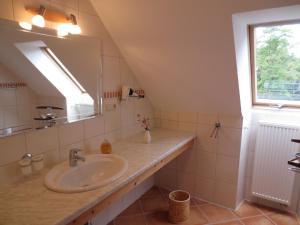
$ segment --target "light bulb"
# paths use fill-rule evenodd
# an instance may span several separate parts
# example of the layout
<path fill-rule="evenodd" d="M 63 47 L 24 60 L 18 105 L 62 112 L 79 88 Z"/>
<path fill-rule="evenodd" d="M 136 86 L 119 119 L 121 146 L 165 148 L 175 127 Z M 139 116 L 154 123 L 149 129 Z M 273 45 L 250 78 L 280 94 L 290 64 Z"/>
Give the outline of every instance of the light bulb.
<path fill-rule="evenodd" d="M 24 21 L 20 21 L 19 24 L 19 26 L 26 30 L 32 30 L 32 24 L 29 23 Z"/>
<path fill-rule="evenodd" d="M 69 28 L 69 33 L 74 34 L 80 34 L 82 32 L 80 26 L 78 25 L 71 25 Z"/>
<path fill-rule="evenodd" d="M 63 37 L 63 36 L 67 36 L 69 32 L 69 30 L 70 24 L 61 24 L 63 25 L 59 25 L 57 29 L 57 35 Z"/>
<path fill-rule="evenodd" d="M 40 27 L 45 27 L 45 21 L 44 17 L 38 14 L 38 15 L 33 16 L 32 19 L 32 24 L 37 26 Z"/>

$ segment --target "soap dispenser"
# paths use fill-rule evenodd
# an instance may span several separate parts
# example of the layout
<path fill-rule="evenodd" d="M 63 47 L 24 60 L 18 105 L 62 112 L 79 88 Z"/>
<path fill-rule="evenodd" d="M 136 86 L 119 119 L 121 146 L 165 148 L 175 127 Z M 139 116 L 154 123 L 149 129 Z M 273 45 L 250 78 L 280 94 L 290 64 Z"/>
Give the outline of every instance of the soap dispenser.
<path fill-rule="evenodd" d="M 101 145 L 100 149 L 103 154 L 108 154 L 112 153 L 112 146 L 110 142 L 106 139 L 104 139 L 103 143 Z"/>

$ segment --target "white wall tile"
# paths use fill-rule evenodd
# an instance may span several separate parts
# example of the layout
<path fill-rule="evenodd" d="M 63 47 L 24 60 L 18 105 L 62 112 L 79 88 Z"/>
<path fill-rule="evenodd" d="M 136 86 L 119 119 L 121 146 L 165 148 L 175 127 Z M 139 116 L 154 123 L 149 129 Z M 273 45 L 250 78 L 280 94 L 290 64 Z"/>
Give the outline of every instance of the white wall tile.
<path fill-rule="evenodd" d="M 98 135 L 100 136 L 95 136 L 91 138 L 87 139 L 85 139 L 84 148 L 86 152 L 91 153 L 100 152 L 100 147 L 104 140 L 104 135 Z"/>
<path fill-rule="evenodd" d="M 114 41 L 110 38 L 109 34 L 107 34 L 107 38 L 103 39 L 103 54 L 104 56 L 119 57 L 120 55 L 119 49 L 117 47 Z"/>
<path fill-rule="evenodd" d="M 217 151 L 217 139 L 210 137 L 212 130 L 213 132 L 214 126 L 212 125 L 199 124 L 197 130 L 197 145 L 198 149 L 202 151 L 215 152 Z"/>
<path fill-rule="evenodd" d="M 240 116 L 221 115 L 219 115 L 219 120 L 223 127 L 240 128 L 242 128 L 243 124 L 243 118 Z"/>
<path fill-rule="evenodd" d="M 103 86 L 104 90 L 112 91 L 116 91 L 120 89 L 121 85 L 121 77 L 120 66 L 120 62 L 119 58 L 112 57 L 108 57 L 104 56 L 103 59 Z"/>
<path fill-rule="evenodd" d="M 110 132 L 115 131 L 121 128 L 121 115 L 120 106 L 116 105 L 116 108 L 114 110 L 105 112 L 104 115 L 105 129 L 105 133 L 109 133 Z"/>
<path fill-rule="evenodd" d="M 77 142 L 72 144 L 66 145 L 60 147 L 60 161 L 63 161 L 68 160 L 69 156 L 69 154 L 70 150 L 75 148 L 78 149 L 84 150 L 84 143 L 81 141 Z M 80 152 L 79 154 L 84 154 L 84 152 Z"/>
<path fill-rule="evenodd" d="M 229 156 L 239 157 L 240 153 L 240 147 L 241 141 L 242 129 L 228 128 L 221 128 L 219 132 L 218 145 L 218 154 L 221 154 Z"/>
<path fill-rule="evenodd" d="M 61 147 L 62 146 L 69 145 L 83 140 L 83 135 L 84 133 L 83 128 L 83 124 L 80 120 L 80 122 L 76 122 L 63 125 L 58 127 L 59 133 L 59 137 Z"/>
<path fill-rule="evenodd" d="M 177 171 L 193 173 L 195 173 L 197 162 L 197 153 L 195 147 L 192 148 L 186 151 L 179 156 L 178 155 L 177 162 Z"/>
<path fill-rule="evenodd" d="M 98 16 L 97 15 L 97 14 L 95 10 L 90 1 L 91 0 L 78 0 L 78 6 L 80 11 L 84 12 L 94 15 Z M 75 1 L 73 0 L 68 0 L 71 1 Z"/>
<path fill-rule="evenodd" d="M 201 151 L 198 152 L 197 161 L 197 175 L 200 177 L 204 178 L 215 179 L 216 171 L 216 153 L 207 152 Z"/>
<path fill-rule="evenodd" d="M 2 0 L 1 2 L 0 13 L 0 17 L 5 19 L 12 20 L 13 18 L 12 1 L 13 0 Z"/>
<path fill-rule="evenodd" d="M 37 154 L 48 151 L 52 149 L 57 149 L 58 147 L 58 128 L 56 127 L 51 127 L 53 128 L 44 129 L 33 132 L 26 133 L 26 138 L 27 150 L 28 152 L 33 154 Z"/>
<path fill-rule="evenodd" d="M 188 192 L 192 195 L 194 194 L 195 188 L 195 177 L 193 173 L 178 172 L 177 175 L 177 188 L 181 190 L 187 191 Z"/>
<path fill-rule="evenodd" d="M 216 166 L 216 179 L 220 181 L 226 182 L 237 185 L 238 172 L 239 164 L 239 159 L 231 157 L 229 157 L 221 155 L 217 155 Z"/>
<path fill-rule="evenodd" d="M 179 122 L 179 125 L 178 129 L 182 131 L 184 131 L 196 133 L 197 128 L 197 124 L 195 123 L 189 123 L 183 122 Z"/>
<path fill-rule="evenodd" d="M 221 182 L 217 182 L 216 184 L 215 191 L 214 200 L 215 202 L 227 207 L 232 208 L 230 209 L 235 209 L 236 205 L 236 194 L 237 192 L 236 185 L 234 185 L 226 183 Z"/>
<path fill-rule="evenodd" d="M 91 119 L 85 120 L 83 121 L 84 129 L 84 137 L 85 139 L 89 138 L 103 134 L 104 134 L 104 117 L 102 116 L 98 116 L 96 117 Z"/>
<path fill-rule="evenodd" d="M 199 177 L 196 177 L 196 181 L 195 196 L 202 199 L 209 201 L 213 201 L 214 200 L 215 182 L 215 181 L 211 179 L 207 179 Z"/>
<path fill-rule="evenodd" d="M 23 155 L 25 154 L 26 150 L 26 142 L 24 133 L 19 135 L 16 135 L 4 138 L 0 138 L 0 155 L 1 153 L 0 161 L 0 165 L 4 165 L 20 160 Z"/>

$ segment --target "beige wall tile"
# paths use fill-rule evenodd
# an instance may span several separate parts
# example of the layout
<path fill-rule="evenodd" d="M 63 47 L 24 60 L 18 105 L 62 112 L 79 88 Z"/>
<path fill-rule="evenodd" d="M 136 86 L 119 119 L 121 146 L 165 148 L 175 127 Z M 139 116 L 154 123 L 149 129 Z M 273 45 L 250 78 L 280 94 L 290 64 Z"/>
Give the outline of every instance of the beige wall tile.
<path fill-rule="evenodd" d="M 218 115 L 216 114 L 210 114 L 198 113 L 198 123 L 203 124 L 212 125 L 216 123 L 217 121 L 218 123 Z"/>
<path fill-rule="evenodd" d="M 198 119 L 198 113 L 194 112 L 180 112 L 179 115 L 179 121 L 182 122 L 196 123 Z"/>
<path fill-rule="evenodd" d="M 162 111 L 161 114 L 161 118 L 165 120 L 177 121 L 179 120 L 179 116 L 178 112 L 172 112 Z"/>
<path fill-rule="evenodd" d="M 178 128 L 178 122 L 176 121 L 165 120 L 161 120 L 161 127 L 166 129 L 177 130 Z"/>

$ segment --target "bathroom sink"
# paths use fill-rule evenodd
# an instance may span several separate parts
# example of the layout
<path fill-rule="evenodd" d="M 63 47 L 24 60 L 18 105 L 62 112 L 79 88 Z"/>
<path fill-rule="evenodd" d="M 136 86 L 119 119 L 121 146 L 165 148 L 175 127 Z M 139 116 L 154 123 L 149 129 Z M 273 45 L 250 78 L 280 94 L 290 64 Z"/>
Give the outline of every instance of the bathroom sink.
<path fill-rule="evenodd" d="M 45 184 L 49 189 L 57 192 L 70 193 L 82 192 L 92 190 L 108 184 L 114 181 L 124 174 L 128 167 L 127 160 L 119 156 L 111 154 L 103 155 L 105 154 L 93 154 L 85 156 L 85 162 L 78 162 L 78 165 L 70 168 L 68 160 L 56 166 L 49 171 L 45 178 Z"/>

